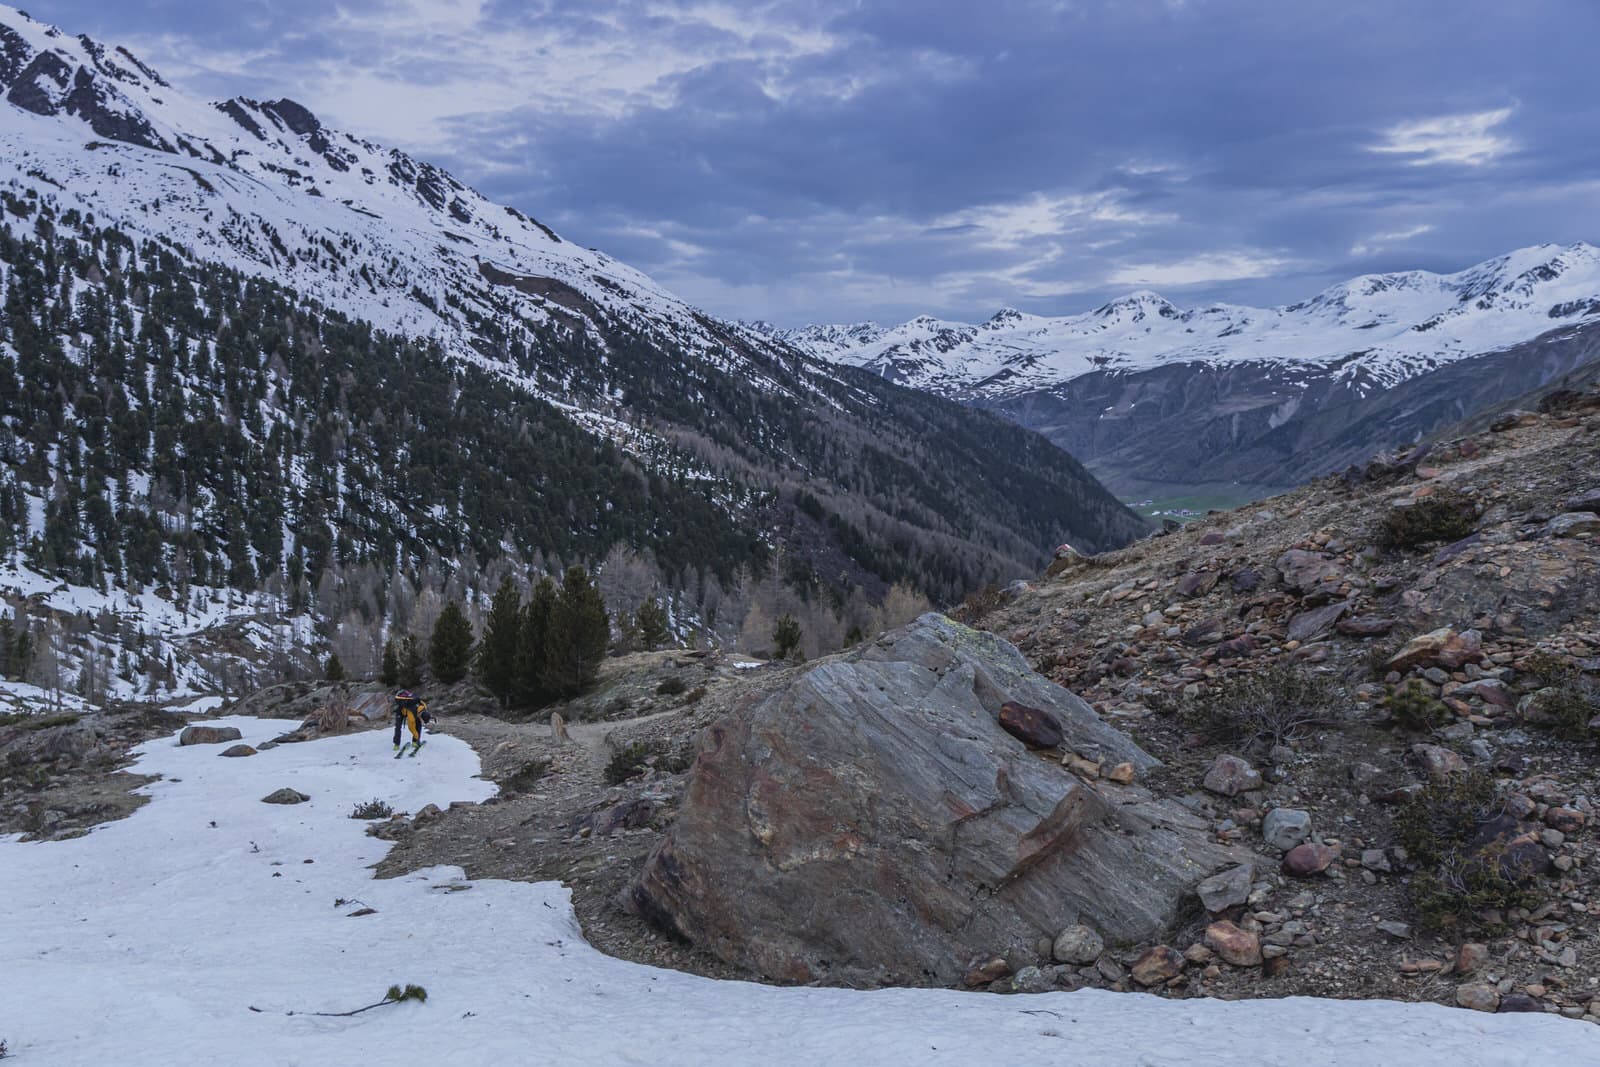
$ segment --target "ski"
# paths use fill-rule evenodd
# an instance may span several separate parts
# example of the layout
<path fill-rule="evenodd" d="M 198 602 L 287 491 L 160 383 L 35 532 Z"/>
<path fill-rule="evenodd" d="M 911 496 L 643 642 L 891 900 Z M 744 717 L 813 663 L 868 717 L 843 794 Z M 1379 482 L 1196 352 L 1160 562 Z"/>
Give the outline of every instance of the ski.
<path fill-rule="evenodd" d="M 412 745 L 409 755 L 413 758 L 415 757 L 422 746 L 425 742 L 419 740 Z"/>

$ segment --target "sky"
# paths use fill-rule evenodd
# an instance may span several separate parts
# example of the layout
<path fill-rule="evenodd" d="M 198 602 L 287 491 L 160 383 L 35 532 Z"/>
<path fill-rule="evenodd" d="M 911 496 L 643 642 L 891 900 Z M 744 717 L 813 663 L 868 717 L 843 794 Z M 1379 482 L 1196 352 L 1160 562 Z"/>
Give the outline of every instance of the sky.
<path fill-rule="evenodd" d="M 1455 270 L 1530 243 L 1600 241 L 1600 4 L 1581 0 L 876 0 L 30 0 L 33 17 L 126 45 L 180 86 L 209 97 L 295 98 L 330 124 L 441 164 L 473 186 L 641 269 L 716 315 L 795 326 L 812 322 L 899 321 L 921 314 L 979 322 L 1005 306 L 1041 314 L 1074 314 L 1134 289 L 1154 289 L 1180 305 L 1289 303 L 1356 274 L 1403 269 Z"/>

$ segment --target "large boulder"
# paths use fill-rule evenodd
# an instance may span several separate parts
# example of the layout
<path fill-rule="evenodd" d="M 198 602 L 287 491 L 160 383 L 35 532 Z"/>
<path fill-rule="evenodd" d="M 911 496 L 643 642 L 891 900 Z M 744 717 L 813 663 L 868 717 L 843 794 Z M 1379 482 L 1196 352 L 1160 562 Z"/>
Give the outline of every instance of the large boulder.
<path fill-rule="evenodd" d="M 216 744 L 242 739 L 242 734 L 238 728 L 203 725 L 192 725 L 183 729 L 179 737 L 179 746 L 187 746 L 205 744 Z"/>
<path fill-rule="evenodd" d="M 705 731 L 678 818 L 625 895 L 628 907 L 664 929 L 753 972 L 786 981 L 861 984 L 956 984 L 978 960 L 1039 943 L 1082 921 L 1111 941 L 1136 942 L 1166 930 L 1198 880 L 1244 859 L 1208 840 L 1208 824 L 1180 806 L 1159 801 L 1138 786 L 1090 785 L 1007 733 L 997 721 L 1009 701 L 1046 711 L 1062 730 L 1064 748 L 1090 759 L 1148 769 L 1158 762 L 1100 719 L 1082 700 L 1033 673 L 1018 652 L 1003 640 L 930 614 L 870 645 L 818 663 L 774 691 L 754 697 Z"/>

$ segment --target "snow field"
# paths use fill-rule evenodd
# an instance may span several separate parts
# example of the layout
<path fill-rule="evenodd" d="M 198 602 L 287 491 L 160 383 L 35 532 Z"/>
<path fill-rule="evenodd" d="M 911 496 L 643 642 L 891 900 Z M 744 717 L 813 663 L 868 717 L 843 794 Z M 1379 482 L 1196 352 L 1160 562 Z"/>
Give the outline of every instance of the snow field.
<path fill-rule="evenodd" d="M 1202 1067 L 1239 1063 L 1313 1065 L 1417 1064 L 1488 1065 L 1600 1063 L 1600 1028 L 1547 1016 L 1498 1015 L 1392 1002 L 1174 1000 L 1094 991 L 1007 997 L 934 990 L 785 989 L 710 980 L 611 959 L 583 943 L 564 889 L 555 883 L 467 882 L 458 868 L 439 867 L 391 880 L 374 880 L 368 868 L 389 848 L 348 815 L 356 803 L 378 798 L 403 811 L 492 795 L 467 744 L 436 734 L 417 759 L 393 760 L 386 730 L 272 748 L 248 759 L 220 759 L 221 746 L 178 747 L 170 737 L 140 747 L 136 772 L 164 776 L 143 789 L 152 801 L 132 816 L 69 842 L 0 841 L 0 898 L 8 903 L 0 934 L 0 1032 L 20 1064 L 331 1064 L 358 1063 L 762 1064 L 1105 1063 Z M 345 1010 L 375 1002 L 391 984 L 425 986 L 428 1002 L 388 1005 L 349 1019 L 284 1013 Z M 236 717 L 222 720 L 257 745 L 296 723 Z M 297 807 L 266 805 L 259 798 L 286 785 L 313 797 Z M 363 904 L 377 914 L 350 917 Z"/>

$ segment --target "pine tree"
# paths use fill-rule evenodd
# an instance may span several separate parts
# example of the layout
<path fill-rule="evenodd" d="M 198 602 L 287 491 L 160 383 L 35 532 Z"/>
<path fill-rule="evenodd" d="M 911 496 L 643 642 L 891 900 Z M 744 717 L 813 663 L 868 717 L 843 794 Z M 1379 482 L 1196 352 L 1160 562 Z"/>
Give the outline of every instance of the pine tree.
<path fill-rule="evenodd" d="M 781 659 L 792 659 L 798 654 L 803 635 L 800 625 L 791 615 L 786 613 L 777 621 L 772 634 L 775 655 Z"/>
<path fill-rule="evenodd" d="M 653 650 L 665 642 L 670 635 L 667 615 L 658 600 L 652 598 L 646 600 L 639 608 L 634 621 L 645 651 Z"/>
<path fill-rule="evenodd" d="M 457 601 L 449 601 L 441 612 L 435 624 L 429 643 L 429 662 L 436 680 L 444 684 L 452 684 L 466 677 L 471 661 L 473 641 L 472 626 Z"/>
<path fill-rule="evenodd" d="M 544 683 L 547 640 L 558 595 L 555 585 L 547 576 L 537 583 L 521 616 L 515 665 L 516 673 L 516 701 L 526 706 L 536 706 L 548 699 Z"/>
<path fill-rule="evenodd" d="M 398 685 L 400 680 L 400 661 L 393 638 L 385 640 L 380 669 L 380 681 L 384 686 L 392 688 Z"/>
<path fill-rule="evenodd" d="M 331 653 L 325 663 L 324 674 L 327 681 L 338 683 L 346 680 L 346 673 L 343 665 L 336 653 Z"/>
<path fill-rule="evenodd" d="M 509 575 L 501 583 L 494 595 L 479 644 L 476 667 L 478 679 L 505 706 L 509 705 L 517 687 L 517 655 L 521 634 L 522 610 L 520 594 Z"/>
<path fill-rule="evenodd" d="M 610 625 L 603 601 L 585 569 L 575 565 L 566 572 L 553 612 L 545 644 L 544 687 L 555 698 L 564 699 L 577 695 L 593 682 L 610 641 Z"/>
<path fill-rule="evenodd" d="M 422 683 L 424 660 L 419 643 L 414 635 L 407 633 L 402 638 L 399 650 L 398 683 L 402 688 L 411 689 L 419 687 Z"/>

